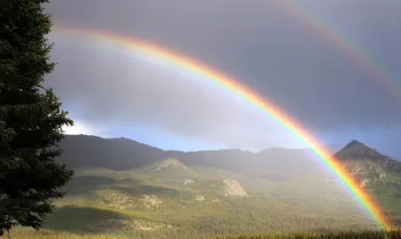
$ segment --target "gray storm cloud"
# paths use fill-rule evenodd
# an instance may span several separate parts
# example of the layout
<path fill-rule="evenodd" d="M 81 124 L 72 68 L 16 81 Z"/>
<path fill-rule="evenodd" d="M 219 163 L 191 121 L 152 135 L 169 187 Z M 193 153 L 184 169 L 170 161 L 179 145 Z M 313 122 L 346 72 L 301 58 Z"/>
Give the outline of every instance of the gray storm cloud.
<path fill-rule="evenodd" d="M 85 28 L 100 28 L 115 34 L 130 35 L 162 45 L 189 55 L 235 77 L 261 95 L 271 100 L 310 129 L 321 132 L 335 132 L 353 128 L 364 130 L 385 126 L 389 128 L 398 127 L 401 120 L 401 102 L 397 102 L 378 79 L 335 44 L 275 1 L 256 0 L 248 1 L 231 1 L 227 0 L 201 1 L 167 0 L 163 1 L 118 0 L 114 1 L 102 0 L 95 1 L 89 0 L 54 0 L 45 8 L 51 13 L 56 24 Z M 110 119 L 160 125 L 181 134 L 213 138 L 238 146 L 250 141 L 254 144 L 262 144 L 284 134 L 282 130 L 276 129 L 266 117 L 210 86 L 193 83 L 189 80 L 120 56 L 104 50 L 90 50 L 91 43 L 83 43 L 79 46 L 66 46 L 62 40 L 53 35 L 51 40 L 56 42 L 53 57 L 59 64 L 55 73 L 49 76 L 48 84 L 54 87 L 74 114 L 88 121 L 106 122 Z M 369 49 L 372 56 L 392 77 L 399 86 L 401 50 L 398 45 L 401 40 L 401 34 L 396 23 L 401 21 L 400 1 L 387 1 L 359 0 L 352 3 L 348 1 L 326 1 L 317 3 L 309 0 L 304 2 L 306 9 L 320 17 L 327 16 L 326 21 L 355 41 L 361 49 Z"/>
<path fill-rule="evenodd" d="M 135 58 L 135 52 L 126 52 L 122 55 L 112 53 L 120 46 L 106 45 L 104 51 L 89 47 L 83 43 L 76 42 L 75 44 L 59 44 L 53 49 L 52 56 L 54 60 L 58 62 L 57 69 L 48 79 L 48 86 L 55 88 L 56 92 L 61 98 L 66 106 L 73 109 L 72 115 L 78 119 L 100 125 L 106 122 L 113 122 L 138 124 L 161 127 L 185 136 L 206 138 L 218 142 L 223 142 L 232 147 L 262 147 L 273 143 L 292 145 L 299 144 L 274 122 L 270 118 L 236 95 L 218 87 L 207 78 L 201 78 L 196 75 L 183 74 L 173 69 L 184 70 L 179 68 L 167 68 L 144 62 L 139 58 Z M 49 38 L 60 43 L 63 40 L 56 36 Z"/>

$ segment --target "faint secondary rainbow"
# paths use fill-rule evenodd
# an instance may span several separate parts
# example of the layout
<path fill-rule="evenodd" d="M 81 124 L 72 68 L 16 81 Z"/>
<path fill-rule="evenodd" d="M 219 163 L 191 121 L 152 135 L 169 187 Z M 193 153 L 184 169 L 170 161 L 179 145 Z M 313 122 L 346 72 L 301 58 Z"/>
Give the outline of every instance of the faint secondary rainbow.
<path fill-rule="evenodd" d="M 92 29 L 72 28 L 63 27 L 59 28 L 55 28 L 53 32 L 57 34 L 57 32 L 69 35 L 76 35 L 95 40 L 99 39 L 112 45 L 122 45 L 135 51 L 144 54 L 158 62 L 162 61 L 168 63 L 170 67 L 175 67 L 180 70 L 184 70 L 205 80 L 212 82 L 224 89 L 235 94 L 270 117 L 287 131 L 308 147 L 320 159 L 322 163 L 332 171 L 345 187 L 371 216 L 373 220 L 377 222 L 380 227 L 390 228 L 391 224 L 382 211 L 380 207 L 368 193 L 360 187 L 356 180 L 351 177 L 349 172 L 335 159 L 331 157 L 330 151 L 320 146 L 316 140 L 304 127 L 271 103 L 254 93 L 249 89 L 240 84 L 238 81 L 212 68 L 185 56 L 151 43 L 142 41 L 131 37 L 119 35 L 99 30 Z"/>
<path fill-rule="evenodd" d="M 303 22 L 309 27 L 322 35 L 333 44 L 335 45 L 356 62 L 379 81 L 379 83 L 389 91 L 395 99 L 401 103 L 401 83 L 396 80 L 391 74 L 390 72 L 386 71 L 384 66 L 377 60 L 376 60 L 354 42 L 327 24 L 324 20 L 313 14 L 295 0 L 279 0 L 275 2 L 280 5 L 292 15 Z"/>

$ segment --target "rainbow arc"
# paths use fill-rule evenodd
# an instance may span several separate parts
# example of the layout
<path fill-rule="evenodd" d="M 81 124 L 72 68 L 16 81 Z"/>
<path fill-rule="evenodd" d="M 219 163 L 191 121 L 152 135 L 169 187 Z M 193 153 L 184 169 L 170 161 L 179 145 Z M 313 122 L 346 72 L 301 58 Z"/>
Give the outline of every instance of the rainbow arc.
<path fill-rule="evenodd" d="M 320 160 L 338 179 L 342 184 L 354 197 L 370 215 L 372 219 L 376 221 L 380 227 L 388 229 L 391 228 L 391 223 L 372 196 L 365 190 L 359 187 L 357 180 L 355 180 L 343 165 L 330 154 L 330 151 L 321 146 L 317 140 L 298 122 L 293 119 L 269 101 L 257 95 L 250 89 L 240 84 L 239 81 L 220 72 L 213 68 L 186 56 L 154 44 L 129 37 L 110 33 L 101 30 L 60 27 L 54 29 L 54 33 L 80 36 L 94 40 L 100 40 L 112 45 L 125 46 L 127 50 L 132 50 L 132 52 L 126 52 L 126 54 L 138 54 L 139 58 L 146 56 L 146 61 L 153 61 L 154 64 L 163 64 L 163 62 L 169 67 L 175 68 L 195 75 L 206 81 L 210 81 L 223 89 L 239 96 L 251 106 L 255 107 L 273 120 L 284 129 L 295 137 L 312 151 Z"/>

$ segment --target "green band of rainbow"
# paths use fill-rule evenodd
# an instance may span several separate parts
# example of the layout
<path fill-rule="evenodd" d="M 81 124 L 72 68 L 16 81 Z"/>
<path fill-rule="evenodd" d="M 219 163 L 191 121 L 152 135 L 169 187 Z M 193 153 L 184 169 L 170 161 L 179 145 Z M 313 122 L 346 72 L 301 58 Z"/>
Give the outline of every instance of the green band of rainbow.
<path fill-rule="evenodd" d="M 238 83 L 238 81 L 219 72 L 201 63 L 182 55 L 152 44 L 128 37 L 114 35 L 100 30 L 72 28 L 61 27 L 53 30 L 57 34 L 75 35 L 102 41 L 107 42 L 107 44 L 121 45 L 134 52 L 139 52 L 147 56 L 147 58 L 154 58 L 157 65 L 161 61 L 165 62 L 170 67 L 175 67 L 178 69 L 187 71 L 215 84 L 227 91 L 229 91 L 239 96 L 251 105 L 257 108 L 298 139 L 306 146 L 310 148 L 326 167 L 328 167 L 345 187 L 348 191 L 352 193 L 357 200 L 366 210 L 375 221 L 383 228 L 390 228 L 391 224 L 382 211 L 380 207 L 366 191 L 359 187 L 358 182 L 349 175 L 351 175 L 336 159 L 332 158 L 328 150 L 320 146 L 313 136 L 308 133 L 302 125 L 292 119 L 278 108 L 269 102 Z M 131 52 L 126 52 L 126 54 L 134 54 Z"/>

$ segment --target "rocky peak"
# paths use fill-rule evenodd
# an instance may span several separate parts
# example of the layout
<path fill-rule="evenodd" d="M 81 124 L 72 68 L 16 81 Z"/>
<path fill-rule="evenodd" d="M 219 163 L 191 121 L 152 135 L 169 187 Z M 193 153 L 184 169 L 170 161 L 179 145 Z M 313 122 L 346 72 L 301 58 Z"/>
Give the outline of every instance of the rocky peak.
<path fill-rule="evenodd" d="M 401 162 L 396 161 L 391 158 L 380 153 L 376 150 L 367 146 L 364 144 L 356 140 L 353 140 L 348 144 L 341 150 L 334 155 L 334 157 L 344 162 L 364 162 L 368 163 L 369 162 L 374 163 L 377 170 L 382 169 L 386 171 L 394 171 L 401 172 Z"/>
<path fill-rule="evenodd" d="M 335 157 L 339 159 L 345 160 L 346 159 L 375 159 L 385 157 L 385 156 L 381 154 L 377 151 L 375 149 L 371 148 L 360 142 L 356 140 L 352 140 L 351 142 L 346 145 L 343 149 L 336 153 Z"/>

